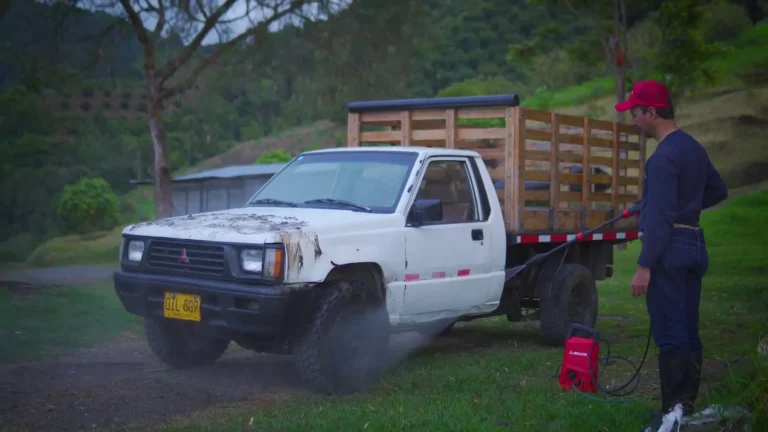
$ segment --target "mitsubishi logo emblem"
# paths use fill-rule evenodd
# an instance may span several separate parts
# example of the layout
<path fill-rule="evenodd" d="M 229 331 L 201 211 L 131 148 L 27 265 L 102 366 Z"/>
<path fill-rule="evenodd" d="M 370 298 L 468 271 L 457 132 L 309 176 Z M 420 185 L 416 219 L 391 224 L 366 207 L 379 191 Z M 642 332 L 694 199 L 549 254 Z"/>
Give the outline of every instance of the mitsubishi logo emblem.
<path fill-rule="evenodd" d="M 181 254 L 177 259 L 178 262 L 187 264 L 190 262 L 188 257 L 187 256 L 187 252 L 185 248 L 183 248 L 181 252 Z"/>

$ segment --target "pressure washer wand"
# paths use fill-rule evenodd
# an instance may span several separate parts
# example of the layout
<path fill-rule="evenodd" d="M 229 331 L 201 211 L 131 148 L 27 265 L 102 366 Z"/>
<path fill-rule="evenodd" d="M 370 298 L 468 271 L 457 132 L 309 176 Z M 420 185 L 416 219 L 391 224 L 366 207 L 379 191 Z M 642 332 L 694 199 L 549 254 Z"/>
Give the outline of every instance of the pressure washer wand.
<path fill-rule="evenodd" d="M 604 227 L 614 223 L 619 220 L 633 216 L 639 212 L 642 207 L 643 199 L 637 201 L 628 209 L 623 210 L 620 214 L 589 230 L 582 232 L 576 234 L 574 238 L 563 243 L 552 249 L 542 253 L 537 254 L 530 258 L 522 265 L 507 269 L 505 277 L 507 281 L 530 266 L 540 264 L 544 259 L 557 252 L 572 245 L 574 243 L 580 241 L 585 237 Z"/>

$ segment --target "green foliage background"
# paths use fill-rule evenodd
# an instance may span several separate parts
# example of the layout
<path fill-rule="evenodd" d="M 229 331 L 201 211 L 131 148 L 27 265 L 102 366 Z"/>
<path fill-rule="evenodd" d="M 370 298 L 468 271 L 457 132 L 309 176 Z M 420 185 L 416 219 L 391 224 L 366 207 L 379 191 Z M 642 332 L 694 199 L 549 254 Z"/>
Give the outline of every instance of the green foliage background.
<path fill-rule="evenodd" d="M 587 101 L 614 92 L 615 81 L 601 51 L 590 7 L 573 12 L 560 1 L 498 0 L 355 0 L 350 8 L 328 22 L 284 29 L 255 44 L 234 50 L 203 75 L 194 88 L 169 104 L 166 125 L 170 165 L 175 174 L 238 145 L 323 120 L 344 123 L 347 102 L 358 100 L 505 93 L 517 93 L 525 106 L 546 109 Z M 107 14 L 78 11 L 61 28 L 51 25 L 65 10 L 64 5 L 46 6 L 36 2 L 14 1 L 0 16 L 0 110 L 0 242 L 24 235 L 41 240 L 59 234 L 63 224 L 56 210 L 65 187 L 86 178 L 102 178 L 119 197 L 132 190 L 131 180 L 147 180 L 151 173 L 153 150 L 146 119 L 147 96 L 144 84 L 142 50 L 127 23 L 107 38 L 95 37 L 111 19 Z M 629 31 L 630 80 L 640 77 L 668 76 L 675 82 L 705 82 L 711 77 L 748 70 L 768 58 L 757 51 L 734 51 L 733 39 L 762 19 L 764 12 L 751 1 L 686 0 L 676 6 L 657 0 L 626 0 Z M 180 36 L 171 34 L 157 46 L 161 59 L 172 57 L 183 45 Z M 286 160 L 290 152 L 283 150 L 244 163 Z M 709 59 L 707 69 L 695 65 L 714 54 L 735 56 L 725 64 Z M 690 55 L 682 57 L 666 43 L 672 38 L 683 44 Z M 740 42 L 752 46 L 765 45 L 764 33 L 754 41 Z M 607 2 L 598 2 L 602 27 Z M 696 13 L 687 13 L 683 6 L 697 6 Z M 759 72 L 742 78 L 761 80 Z M 214 48 L 203 47 L 200 55 Z"/>

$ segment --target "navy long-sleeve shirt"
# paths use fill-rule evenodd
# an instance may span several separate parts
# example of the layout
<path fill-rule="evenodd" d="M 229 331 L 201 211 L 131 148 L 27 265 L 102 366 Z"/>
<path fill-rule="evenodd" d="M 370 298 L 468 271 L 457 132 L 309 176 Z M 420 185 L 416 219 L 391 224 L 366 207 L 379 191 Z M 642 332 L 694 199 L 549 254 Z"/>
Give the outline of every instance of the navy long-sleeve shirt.
<path fill-rule="evenodd" d="M 637 262 L 642 267 L 652 267 L 659 262 L 675 224 L 698 226 L 701 211 L 717 204 L 727 198 L 728 190 L 722 178 L 712 164 L 703 146 L 689 134 L 679 129 L 666 136 L 660 143 L 656 150 L 646 163 L 642 207 L 640 211 L 640 229 L 643 233 L 642 250 Z"/>

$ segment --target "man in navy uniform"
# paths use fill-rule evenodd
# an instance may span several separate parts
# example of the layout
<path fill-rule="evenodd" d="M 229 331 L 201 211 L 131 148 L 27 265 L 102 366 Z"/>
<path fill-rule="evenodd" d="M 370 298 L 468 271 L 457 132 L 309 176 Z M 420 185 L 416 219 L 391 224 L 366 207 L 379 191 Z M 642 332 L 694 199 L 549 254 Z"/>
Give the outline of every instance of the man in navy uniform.
<path fill-rule="evenodd" d="M 727 198 L 727 188 L 702 145 L 675 124 L 674 111 L 667 88 L 657 81 L 642 81 L 635 84 L 629 98 L 615 106 L 617 111 L 631 113 L 633 122 L 647 137 L 656 139 L 658 147 L 646 163 L 642 206 L 640 212 L 640 229 L 642 233 L 642 249 L 637 262 L 638 267 L 631 283 L 632 296 L 645 295 L 653 339 L 659 349 L 658 363 L 661 389 L 661 411 L 654 413 L 649 430 L 658 430 L 661 426 L 680 421 L 684 415 L 692 414 L 694 401 L 698 395 L 703 347 L 699 334 L 699 308 L 703 277 L 710 266 L 703 231 L 699 226 L 700 212 L 719 203 Z"/>

